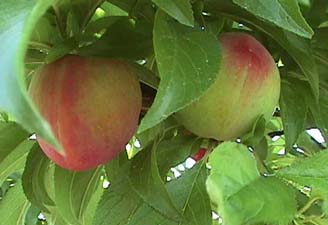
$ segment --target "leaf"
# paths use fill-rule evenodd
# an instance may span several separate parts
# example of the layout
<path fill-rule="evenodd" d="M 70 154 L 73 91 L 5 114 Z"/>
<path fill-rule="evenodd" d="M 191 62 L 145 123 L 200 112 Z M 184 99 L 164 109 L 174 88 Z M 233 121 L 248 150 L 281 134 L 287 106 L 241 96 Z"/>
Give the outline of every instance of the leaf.
<path fill-rule="evenodd" d="M 194 25 L 194 20 L 192 6 L 190 0 L 152 0 L 158 7 L 177 20 L 182 24 L 193 27 L 192 26 Z"/>
<path fill-rule="evenodd" d="M 290 166 L 278 171 L 276 175 L 280 177 L 296 183 L 296 184 L 311 187 L 314 194 L 319 194 L 322 196 L 328 195 L 328 172 L 325 166 L 327 162 L 328 158 L 328 151 L 323 151 L 318 153 L 311 157 L 304 159 L 299 159 L 294 163 Z"/>
<path fill-rule="evenodd" d="M 155 54 L 161 79 L 157 94 L 154 102 L 146 115 L 143 119 L 139 128 L 140 133 L 154 126 L 165 119 L 173 113 L 180 110 L 197 99 L 210 87 L 219 71 L 221 56 L 220 46 L 216 37 L 211 33 L 198 30 L 194 30 L 177 23 L 170 19 L 162 12 L 159 11 L 155 19 L 154 32 L 154 42 Z"/>
<path fill-rule="evenodd" d="M 41 212 L 39 208 L 38 208 L 32 204 L 31 204 L 29 208 L 26 213 L 25 220 L 25 224 L 23 225 L 38 225 L 38 217 L 40 213 Z"/>
<path fill-rule="evenodd" d="M 19 145 L 9 154 L 1 161 L 0 166 L 0 184 L 2 184 L 6 179 L 11 174 L 24 168 L 25 163 L 28 153 L 32 147 L 35 143 L 35 141 L 25 140 Z"/>
<path fill-rule="evenodd" d="M 0 225 L 19 225 L 24 224 L 25 219 L 25 215 L 30 206 L 30 204 L 26 198 L 25 197 L 23 190 L 21 186 L 21 183 L 17 182 L 15 186 L 10 189 L 6 195 L 5 198 L 0 201 Z"/>
<path fill-rule="evenodd" d="M 200 224 L 205 225 L 209 225 L 212 223 L 210 202 L 209 197 L 207 193 L 205 184 L 207 177 L 207 172 L 206 163 L 204 162 L 197 165 L 183 174 L 181 178 L 173 180 L 173 181 L 167 184 L 167 188 L 175 203 L 182 210 L 182 214 L 184 217 L 184 221 L 182 221 L 178 224 L 184 225 L 191 224 L 196 225 Z"/>
<path fill-rule="evenodd" d="M 314 33 L 310 26 L 308 25 L 306 21 L 303 17 L 298 4 L 297 0 L 264 0 L 266 1 L 260 0 L 233 0 L 233 2 L 258 17 L 265 20 L 271 22 L 277 26 L 296 34 L 310 39 Z"/>
<path fill-rule="evenodd" d="M 182 136 L 178 136 L 171 139 L 165 140 L 159 143 L 156 151 L 157 153 L 156 155 L 158 167 L 159 172 L 162 178 L 165 179 L 168 172 L 171 168 L 186 160 L 188 157 L 199 150 L 202 140 L 198 139 L 194 137 Z"/>
<path fill-rule="evenodd" d="M 23 64 L 29 38 L 37 21 L 50 5 L 53 1 L 48 0 L 42 1 L 16 0 L 9 0 L 7 1 L 1 1 L 0 6 L 0 53 L 1 51 L 0 62 L 1 73 L 0 80 L 0 110 L 5 111 L 11 115 L 29 131 L 36 132 L 46 140 L 60 150 L 62 149 L 55 138 L 48 123 L 43 119 L 32 103 L 27 94 L 25 83 L 24 69 Z"/>
<path fill-rule="evenodd" d="M 278 43 L 294 60 L 298 65 L 311 87 L 311 89 L 316 101 L 318 101 L 319 97 L 319 77 L 316 64 L 315 63 L 312 51 L 308 40 L 292 33 L 281 29 L 262 21 L 253 15 L 242 9 L 233 4 L 230 0 L 208 0 L 206 5 L 205 10 L 211 14 L 220 16 L 223 13 L 231 18 L 235 20 L 241 21 L 245 24 L 260 30 L 268 35 Z"/>
<path fill-rule="evenodd" d="M 59 213 L 67 222 L 78 225 L 79 224 L 83 225 L 86 221 L 83 221 L 83 215 L 96 188 L 98 184 L 101 173 L 102 168 L 101 166 L 96 169 L 84 172 L 79 172 L 69 171 L 61 168 L 57 166 L 55 169 L 54 179 L 55 185 L 55 203 Z"/>
<path fill-rule="evenodd" d="M 186 172 L 182 177 L 167 184 L 167 188 L 175 203 L 180 209 L 185 217 L 185 221 L 181 216 L 180 221 L 175 221 L 167 217 L 148 205 L 134 190 L 130 181 L 129 177 L 126 176 L 130 169 L 130 163 L 125 156 L 121 155 L 121 157 L 110 163 L 106 168 L 109 173 L 111 185 L 109 189 L 105 191 L 99 204 L 95 218 L 95 225 L 107 225 L 109 220 L 113 224 L 138 225 L 158 224 L 165 225 L 210 225 L 211 221 L 210 206 L 208 197 L 205 190 L 206 168 L 204 163 Z"/>
<path fill-rule="evenodd" d="M 129 59 L 133 59 L 135 60 L 139 59 L 144 58 L 149 55 L 152 49 L 152 27 L 150 23 L 143 21 L 139 20 L 133 21 L 127 17 L 113 17 L 111 21 L 109 20 L 110 18 L 105 17 L 99 20 L 104 20 L 106 19 L 109 27 L 107 30 L 98 40 L 91 44 L 77 50 L 80 55 L 89 55 L 107 57 L 112 57 Z M 91 23 L 90 26 L 95 26 L 96 20 L 93 25 Z"/>
<path fill-rule="evenodd" d="M 152 5 L 150 0 L 137 0 L 139 1 L 131 0 L 106 0 L 116 6 L 117 6 L 127 12 L 131 18 L 134 18 L 143 19 L 149 22 L 153 21 L 154 13 L 155 11 Z"/>
<path fill-rule="evenodd" d="M 57 17 L 57 22 L 61 32 L 67 35 L 66 37 L 71 37 L 74 35 L 78 35 L 83 29 L 87 24 L 90 20 L 96 9 L 100 4 L 104 0 L 77 0 L 73 1 L 61 0 L 57 0 L 53 7 Z"/>
<path fill-rule="evenodd" d="M 22 180 L 23 189 L 26 196 L 30 202 L 37 206 L 45 212 L 49 212 L 50 207 L 53 207 L 55 204 L 53 200 L 53 187 L 53 171 L 50 167 L 51 163 L 49 159 L 41 150 L 38 144 L 35 144 L 29 154 L 27 158 L 25 169 L 23 173 Z"/>
<path fill-rule="evenodd" d="M 256 224 L 262 222 L 272 224 L 287 224 L 292 221 L 296 213 L 296 207 L 295 194 L 291 188 L 278 179 L 273 177 L 261 177 L 257 169 L 255 160 L 245 146 L 231 142 L 227 142 L 219 145 L 211 154 L 209 159 L 209 163 L 211 167 L 211 171 L 206 183 L 208 192 L 212 201 L 216 204 L 219 213 L 222 217 L 225 224 L 231 225 Z"/>
<path fill-rule="evenodd" d="M 167 217 L 175 219 L 179 218 L 179 211 L 177 210 L 170 197 L 165 186 L 158 169 L 156 151 L 156 144 L 154 144 L 136 155 L 131 163 L 130 179 L 132 186 L 137 194 L 150 206 L 162 213 Z"/>
<path fill-rule="evenodd" d="M 299 135 L 302 133 L 305 127 L 305 120 L 307 116 L 308 110 L 308 102 L 306 101 L 308 93 L 309 92 L 303 91 L 309 89 L 304 83 L 299 80 L 290 78 L 287 80 L 283 80 L 281 87 L 281 94 L 280 103 L 282 119 L 284 128 L 284 132 L 286 139 L 286 149 L 290 150 L 297 140 Z"/>
<path fill-rule="evenodd" d="M 100 201 L 105 189 L 103 187 L 103 182 L 99 182 L 98 186 L 97 186 L 95 191 L 91 198 L 87 207 L 83 215 L 83 220 L 85 225 L 93 224 L 94 218 L 95 220 L 95 215 L 99 202 Z"/>
<path fill-rule="evenodd" d="M 29 133 L 21 127 L 21 126 L 14 122 L 6 122 L 0 121 L 0 162 L 18 146 L 18 145 L 29 137 Z"/>

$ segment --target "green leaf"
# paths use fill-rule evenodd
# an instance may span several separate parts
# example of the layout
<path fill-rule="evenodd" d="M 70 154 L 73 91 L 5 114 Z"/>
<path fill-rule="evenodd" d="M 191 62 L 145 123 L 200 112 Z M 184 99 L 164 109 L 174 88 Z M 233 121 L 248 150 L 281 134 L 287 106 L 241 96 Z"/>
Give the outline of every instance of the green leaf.
<path fill-rule="evenodd" d="M 322 196 L 328 195 L 328 172 L 325 166 L 327 162 L 328 158 L 328 151 L 323 151 L 318 153 L 311 157 L 304 159 L 300 159 L 296 160 L 294 164 L 277 172 L 277 176 L 281 177 L 290 181 L 294 182 L 299 185 L 311 187 L 314 194 L 319 194 Z"/>
<path fill-rule="evenodd" d="M 301 37 L 293 33 L 283 30 L 261 20 L 256 17 L 245 10 L 237 6 L 230 1 L 232 0 L 206 0 L 205 11 L 206 11 L 214 15 L 221 16 L 222 13 L 237 21 L 241 21 L 250 27 L 255 28 L 267 34 L 278 43 L 281 47 L 285 49 L 298 65 L 302 71 L 307 81 L 310 84 L 312 92 L 315 97 L 315 100 L 318 101 L 319 97 L 319 77 L 316 64 L 313 55 L 310 45 L 309 40 Z"/>
<path fill-rule="evenodd" d="M 2 184 L 6 179 L 11 174 L 24 168 L 25 163 L 28 153 L 32 147 L 35 143 L 35 141 L 25 140 L 20 144 L 9 154 L 1 161 L 0 166 L 0 184 Z"/>
<path fill-rule="evenodd" d="M 40 149 L 39 145 L 35 144 L 29 154 L 27 158 L 25 169 L 22 177 L 22 181 L 24 192 L 29 201 L 44 211 L 49 213 L 49 208 L 54 206 L 55 204 L 53 200 L 54 195 L 51 198 L 51 194 L 53 194 L 53 171 L 50 167 L 51 162 L 47 156 Z"/>
<path fill-rule="evenodd" d="M 49 125 L 41 116 L 32 103 L 27 94 L 25 82 L 25 78 L 23 66 L 24 59 L 29 38 L 37 21 L 50 5 L 53 1 L 48 0 L 42 1 L 16 0 L 10 0 L 6 1 L 1 1 L 0 6 L 0 52 L 2 52 L 0 59 L 1 76 L 0 77 L 0 110 L 5 111 L 11 115 L 28 130 L 32 132 L 36 132 L 50 143 L 57 147 L 60 151 L 61 149 L 53 134 Z"/>
<path fill-rule="evenodd" d="M 295 194 L 291 188 L 278 179 L 271 177 L 261 177 L 256 166 L 256 162 L 246 147 L 240 144 L 231 142 L 227 142 L 219 145 L 211 154 L 209 161 L 211 167 L 211 171 L 206 183 L 208 192 L 212 201 L 216 204 L 219 214 L 223 217 L 224 224 L 233 225 L 256 224 L 262 222 L 272 224 L 287 224 L 292 221 L 296 213 L 296 207 Z"/>
<path fill-rule="evenodd" d="M 153 21 L 154 13 L 155 11 L 152 5 L 150 0 L 137 0 L 139 1 L 131 0 L 106 0 L 109 2 L 117 6 L 127 12 L 131 18 L 145 19 L 149 22 Z"/>
<path fill-rule="evenodd" d="M 80 33 L 90 20 L 94 13 L 96 9 L 100 4 L 104 0 L 77 0 L 73 1 L 61 0 L 57 0 L 53 7 L 57 17 L 58 26 L 63 34 L 66 34 L 66 37 L 71 37 Z"/>
<path fill-rule="evenodd" d="M 187 159 L 192 153 L 196 153 L 200 148 L 201 140 L 194 137 L 183 136 L 180 136 L 160 142 L 156 150 L 157 154 L 156 156 L 158 164 L 158 169 L 162 178 L 165 179 L 169 169 L 181 163 Z"/>
<path fill-rule="evenodd" d="M 109 28 L 107 30 L 98 40 L 93 43 L 79 49 L 78 50 L 78 54 L 83 55 L 89 55 L 107 57 L 112 57 L 130 59 L 136 60 L 139 59 L 144 58 L 149 55 L 152 50 L 152 25 L 147 22 L 139 20 L 134 21 L 126 17 L 113 17 L 111 21 L 110 20 L 111 18 L 106 17 L 99 20 L 107 20 Z M 94 25 L 90 24 L 91 28 L 94 26 L 97 21 L 92 24 Z"/>
<path fill-rule="evenodd" d="M 311 2 L 311 7 L 307 13 L 305 15 L 308 22 L 313 28 L 317 28 L 321 23 L 327 20 L 327 16 L 328 2 L 325 0 L 317 0 Z"/>
<path fill-rule="evenodd" d="M 96 188 L 98 184 L 101 173 L 102 168 L 101 166 L 96 169 L 84 172 L 75 172 L 66 170 L 61 168 L 57 166 L 55 169 L 54 179 L 55 185 L 55 203 L 59 213 L 67 222 L 78 225 L 84 225 L 85 223 L 83 215 Z"/>
<path fill-rule="evenodd" d="M 296 144 L 300 148 L 310 155 L 313 155 L 318 152 L 322 150 L 322 148 L 308 133 L 304 131 L 304 132 L 300 134 Z"/>
<path fill-rule="evenodd" d="M 23 225 L 38 225 L 38 217 L 41 211 L 40 210 L 40 209 L 32 204 L 31 204 L 29 208 L 26 213 L 25 220 L 25 224 Z"/>
<path fill-rule="evenodd" d="M 258 17 L 265 20 L 269 21 L 277 26 L 296 34 L 310 39 L 314 33 L 310 26 L 308 25 L 306 21 L 303 17 L 298 4 L 297 0 L 264 0 L 266 1 L 260 0 L 233 0 L 233 2 Z"/>
<path fill-rule="evenodd" d="M 286 137 L 286 147 L 289 151 L 297 140 L 299 135 L 303 132 L 305 125 L 305 121 L 308 111 L 308 107 L 307 96 L 309 93 L 303 90 L 310 90 L 305 83 L 299 80 L 290 78 L 287 80 L 282 80 L 280 104 L 285 137 Z"/>
<path fill-rule="evenodd" d="M 29 133 L 21 127 L 21 126 L 14 122 L 6 122 L 0 121 L 0 162 L 18 146 L 18 145 L 29 137 Z"/>
<path fill-rule="evenodd" d="M 131 165 L 126 156 L 122 156 L 111 162 L 106 168 L 109 174 L 111 185 L 109 189 L 105 191 L 99 204 L 95 218 L 95 225 L 107 225 L 109 220 L 113 224 L 136 225 L 161 224 L 162 225 L 211 225 L 211 212 L 209 199 L 206 193 L 205 182 L 207 171 L 205 163 L 195 167 L 192 170 L 186 171 L 182 177 L 167 184 L 167 188 L 176 205 L 181 211 L 184 217 L 179 218 L 179 221 L 174 221 L 173 218 L 167 217 L 151 207 L 135 192 L 128 175 Z"/>
<path fill-rule="evenodd" d="M 107 175 L 111 185 L 109 189 L 105 190 L 97 209 L 95 218 L 94 223 L 96 225 L 107 225 L 109 220 L 113 224 L 138 225 L 136 224 L 130 223 L 131 219 L 135 217 L 135 216 L 143 206 L 149 210 L 144 213 L 142 218 L 149 216 L 153 209 L 143 202 L 140 196 L 135 192 L 128 175 L 130 172 L 131 166 L 131 162 L 127 159 L 127 155 L 124 151 L 121 155 L 109 163 L 106 167 Z M 154 223 L 156 224 L 157 217 L 153 215 L 151 217 Z M 160 215 L 157 216 L 161 217 Z"/>
<path fill-rule="evenodd" d="M 137 194 L 149 205 L 170 218 L 174 218 L 175 219 L 179 218 L 179 213 L 168 193 L 163 181 L 160 175 L 157 162 L 156 149 L 157 145 L 154 144 L 139 153 L 134 157 L 132 162 L 130 174 L 130 178 L 132 186 Z"/>
<path fill-rule="evenodd" d="M 158 7 L 177 20 L 182 24 L 189 26 L 193 26 L 194 24 L 194 20 L 192 6 L 190 0 L 152 0 Z"/>
<path fill-rule="evenodd" d="M 10 189 L 3 200 L 0 201 L 0 225 L 20 225 L 24 224 L 25 218 L 26 213 L 30 206 L 30 204 L 26 198 L 20 183 L 19 182 L 15 184 L 15 186 Z"/>
<path fill-rule="evenodd" d="M 95 220 L 95 215 L 99 202 L 100 201 L 102 196 L 105 189 L 103 187 L 103 182 L 99 182 L 98 186 L 97 186 L 95 191 L 91 198 L 87 207 L 83 215 L 83 218 L 84 224 L 89 225 L 93 224 L 94 218 Z"/>
<path fill-rule="evenodd" d="M 198 98 L 210 87 L 217 75 L 219 70 L 221 59 L 221 52 L 219 43 L 216 37 L 211 33 L 198 30 L 193 30 L 175 22 L 163 13 L 159 11 L 155 19 L 154 32 L 154 42 L 155 54 L 161 78 L 161 80 L 155 100 L 152 106 L 142 121 L 139 130 L 140 133 L 154 126 L 165 119 L 173 113 L 178 111 Z"/>
<path fill-rule="evenodd" d="M 175 203 L 182 212 L 183 218 L 185 219 L 178 224 L 184 225 L 191 224 L 196 225 L 200 224 L 205 225 L 209 225 L 212 223 L 211 214 L 210 200 L 206 190 L 206 186 L 205 184 L 207 177 L 207 172 L 206 163 L 204 162 L 197 165 L 183 174 L 181 178 L 173 180 L 167 184 L 167 188 Z"/>

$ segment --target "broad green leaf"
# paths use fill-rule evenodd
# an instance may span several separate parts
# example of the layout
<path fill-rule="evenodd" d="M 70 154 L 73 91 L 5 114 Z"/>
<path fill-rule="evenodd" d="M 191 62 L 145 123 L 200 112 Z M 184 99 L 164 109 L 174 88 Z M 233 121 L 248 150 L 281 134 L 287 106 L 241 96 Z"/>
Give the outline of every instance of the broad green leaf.
<path fill-rule="evenodd" d="M 212 33 L 191 29 L 177 23 L 171 19 L 164 13 L 159 11 L 155 18 L 154 33 L 154 42 L 155 54 L 161 79 L 157 94 L 154 103 L 142 121 L 139 130 L 140 133 L 154 126 L 176 112 L 200 97 L 212 84 L 218 73 L 221 60 L 221 52 L 219 43 L 217 39 Z"/>
<path fill-rule="evenodd" d="M 274 224 L 287 224 L 292 221 L 296 213 L 296 207 L 295 194 L 291 188 L 277 178 L 271 177 L 261 177 L 256 166 L 256 162 L 246 147 L 240 144 L 229 142 L 220 144 L 211 154 L 209 161 L 211 167 L 211 171 L 206 183 L 208 192 L 211 199 L 217 207 L 218 212 L 223 218 L 224 224 L 231 225 L 238 225 L 263 223 Z"/>
<path fill-rule="evenodd" d="M 222 13 L 237 21 L 241 21 L 247 25 L 251 27 L 259 30 L 267 34 L 279 44 L 294 60 L 298 65 L 302 71 L 307 81 L 310 84 L 312 92 L 315 97 L 315 100 L 318 101 L 319 97 L 319 78 L 317 68 L 310 45 L 309 40 L 301 37 L 293 33 L 289 32 L 265 22 L 259 19 L 247 11 L 233 4 L 231 0 L 206 0 L 205 11 L 215 15 L 221 16 Z"/>
<path fill-rule="evenodd" d="M 33 105 L 27 94 L 25 82 L 23 62 L 29 38 L 37 21 L 50 5 L 53 1 L 49 0 L 41 1 L 17 0 L 0 1 L 0 50 L 1 54 L 0 59 L 0 66 L 1 70 L 0 81 L 0 110 L 5 111 L 11 115 L 29 131 L 36 132 L 50 143 L 62 150 L 54 136 L 48 123 L 41 117 L 39 113 Z"/>
<path fill-rule="evenodd" d="M 128 13 L 124 10 L 123 10 L 117 6 L 108 2 L 104 2 L 101 6 L 101 9 L 103 9 L 105 14 L 104 16 L 128 16 Z"/>
<path fill-rule="evenodd" d="M 35 141 L 25 140 L 20 144 L 9 154 L 0 162 L 0 185 L 4 182 L 9 175 L 24 168 L 26 159 L 29 151 L 35 143 Z"/>
<path fill-rule="evenodd" d="M 106 190 L 103 187 L 103 182 L 99 182 L 94 193 L 91 198 L 87 207 L 83 215 L 83 218 L 84 224 L 89 225 L 93 224 L 93 222 L 95 218 L 95 214 L 100 200 L 103 195 L 104 190 Z"/>
<path fill-rule="evenodd" d="M 135 225 L 148 224 L 146 223 L 142 223 L 146 220 L 150 221 L 154 224 L 162 222 L 163 218 L 160 214 L 143 201 L 139 195 L 135 192 L 133 187 L 127 174 L 129 173 L 130 167 L 128 162 L 123 164 L 119 163 L 120 159 L 115 159 L 117 160 L 111 162 L 107 167 L 106 170 L 110 172 L 110 179 L 111 185 L 109 189 L 105 190 L 97 209 L 95 218 L 94 223 L 96 225 L 107 225 L 109 221 L 113 224 Z M 140 220 L 137 220 L 136 223 L 129 222 L 139 215 Z M 141 216 L 139 211 L 142 211 Z"/>
<path fill-rule="evenodd" d="M 54 206 L 54 202 L 51 196 L 53 185 L 53 171 L 50 167 L 51 163 L 48 157 L 41 151 L 40 147 L 36 144 L 34 145 L 27 158 L 24 173 L 23 171 L 22 181 L 24 192 L 29 201 L 44 211 L 49 213 L 49 208 Z"/>
<path fill-rule="evenodd" d="M 28 209 L 29 209 L 30 205 L 29 201 L 26 198 L 20 183 L 19 182 L 15 184 L 15 186 L 10 189 L 3 200 L 0 201 L 0 225 L 23 225 L 25 220 L 25 216 Z"/>
<path fill-rule="evenodd" d="M 62 0 L 57 0 L 53 7 L 57 17 L 58 25 L 62 33 L 68 35 L 65 37 L 70 37 L 79 34 L 87 24 L 90 20 L 94 13 L 96 9 L 104 0 L 76 0 L 72 1 Z"/>
<path fill-rule="evenodd" d="M 208 171 L 206 167 L 206 162 L 203 161 L 203 163 L 197 165 L 190 170 L 183 174 L 181 178 L 172 181 L 167 184 L 167 188 L 175 203 L 182 212 L 184 219 L 178 224 L 185 225 L 196 225 L 200 224 L 205 225 L 210 225 L 212 221 L 211 216 L 211 210 L 209 197 L 206 191 L 206 187 L 205 183 L 207 179 Z"/>
<path fill-rule="evenodd" d="M 194 24 L 194 20 L 192 6 L 190 0 L 152 0 L 158 7 L 177 20 L 181 23 L 188 26 L 193 26 Z"/>
<path fill-rule="evenodd" d="M 207 170 L 204 164 L 194 167 L 192 170 L 186 171 L 182 177 L 167 184 L 167 188 L 176 205 L 181 211 L 184 217 L 179 218 L 179 221 L 175 221 L 171 218 L 167 217 L 159 212 L 154 208 L 149 206 L 134 190 L 129 178 L 126 176 L 129 172 L 130 168 L 130 163 L 125 156 L 111 162 L 106 168 L 109 174 L 111 185 L 109 189 L 105 191 L 99 204 L 95 218 L 95 225 L 107 225 L 109 220 L 113 224 L 136 225 L 161 224 L 162 225 L 211 225 L 210 205 L 208 197 L 206 193 L 205 182 Z"/>
<path fill-rule="evenodd" d="M 137 0 L 139 1 L 131 0 L 106 0 L 116 6 L 117 6 L 127 12 L 131 18 L 145 19 L 150 23 L 153 19 L 155 11 L 150 0 Z"/>
<path fill-rule="evenodd" d="M 153 144 L 136 155 L 133 159 L 131 164 L 130 178 L 132 186 L 137 194 L 150 206 L 166 216 L 175 219 L 179 218 L 179 213 L 167 191 L 158 169 L 158 164 L 157 160 L 156 151 L 157 144 Z"/>
<path fill-rule="evenodd" d="M 295 79 L 282 80 L 281 91 L 280 105 L 281 109 L 282 119 L 284 127 L 284 132 L 286 139 L 286 147 L 289 151 L 297 140 L 299 135 L 303 132 L 305 125 L 305 121 L 308 111 L 308 107 L 307 96 L 309 93 L 303 90 L 307 90 L 308 88 L 304 83 L 299 80 Z"/>
<path fill-rule="evenodd" d="M 311 7 L 307 13 L 305 14 L 307 22 L 311 25 L 312 28 L 316 28 L 323 22 L 327 20 L 327 13 L 328 5 L 328 1 L 324 0 L 316 0 L 311 2 Z"/>
<path fill-rule="evenodd" d="M 328 195 L 328 172 L 325 166 L 327 162 L 328 158 L 328 151 L 323 151 L 318 153 L 311 157 L 304 159 L 299 159 L 295 161 L 295 163 L 290 166 L 278 171 L 276 175 L 293 182 L 299 185 L 311 187 L 314 194 L 319 194 L 323 196 Z"/>
<path fill-rule="evenodd" d="M 322 146 L 319 145 L 308 133 L 304 131 L 304 132 L 300 134 L 298 139 L 296 143 L 298 147 L 305 151 L 307 154 L 312 155 L 322 150 Z"/>
<path fill-rule="evenodd" d="M 29 208 L 26 213 L 25 220 L 25 224 L 23 225 L 38 225 L 39 220 L 38 217 L 41 211 L 40 210 L 40 209 L 32 204 L 31 204 Z"/>
<path fill-rule="evenodd" d="M 55 185 L 55 201 L 56 207 L 59 213 L 67 222 L 78 225 L 86 225 L 84 219 L 83 215 L 96 188 L 98 184 L 101 173 L 102 168 L 101 166 L 96 169 L 84 172 L 75 172 L 66 170 L 61 168 L 57 166 L 55 169 L 54 179 Z"/>
<path fill-rule="evenodd" d="M 18 145 L 29 137 L 29 133 L 21 127 L 21 126 L 14 122 L 6 122 L 0 121 L 0 162 L 18 146 Z"/>
<path fill-rule="evenodd" d="M 297 0 L 233 0 L 233 2 L 256 16 L 260 18 L 268 21 L 275 24 L 277 26 L 296 34 L 310 39 L 314 33 L 310 26 L 308 25 L 306 21 L 303 17 L 298 4 Z"/>
<path fill-rule="evenodd" d="M 169 169 L 181 163 L 194 153 L 196 153 L 200 148 L 201 140 L 193 136 L 190 137 L 186 136 L 180 136 L 165 140 L 160 142 L 156 150 L 157 154 L 156 156 L 158 165 L 158 169 L 162 178 L 165 179 Z"/>
<path fill-rule="evenodd" d="M 33 30 L 33 32 L 30 38 L 29 43 L 29 48 L 46 51 L 52 46 L 57 43 L 61 41 L 62 41 L 62 39 L 59 32 L 58 27 L 52 25 L 56 22 L 54 17 L 50 14 L 46 14 L 39 19 Z"/>
<path fill-rule="evenodd" d="M 139 20 L 133 21 L 127 17 L 113 17 L 111 21 L 110 20 L 111 18 L 106 17 L 99 20 L 107 20 L 109 28 L 107 30 L 98 40 L 93 43 L 79 49 L 77 54 L 84 55 L 88 55 L 120 58 L 131 59 L 135 60 L 147 57 L 151 53 L 152 47 L 152 27 L 151 23 Z M 93 27 L 97 21 L 92 24 L 89 25 Z"/>

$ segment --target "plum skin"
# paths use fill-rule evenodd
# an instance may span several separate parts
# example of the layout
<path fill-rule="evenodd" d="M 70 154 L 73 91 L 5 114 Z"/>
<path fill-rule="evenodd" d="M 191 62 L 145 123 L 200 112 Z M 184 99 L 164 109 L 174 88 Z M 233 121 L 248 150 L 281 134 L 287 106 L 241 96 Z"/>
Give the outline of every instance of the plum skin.
<path fill-rule="evenodd" d="M 213 84 L 210 87 L 200 98 L 176 113 L 177 120 L 181 123 L 189 130 L 199 136 L 207 138 L 211 138 L 222 141 L 229 140 L 239 137 L 251 130 L 252 127 L 257 118 L 263 115 L 266 120 L 270 119 L 278 103 L 280 94 L 280 78 L 279 71 L 272 57 L 265 47 L 252 36 L 241 32 L 232 32 L 222 34 L 219 38 L 222 51 L 222 57 L 217 77 Z"/>
<path fill-rule="evenodd" d="M 112 160 L 121 152 L 125 150 L 125 146 L 137 129 L 142 99 L 140 85 L 135 71 L 133 67 L 122 61 L 111 59 L 70 55 L 62 58 L 53 63 L 43 66 L 33 76 L 29 89 L 29 93 L 41 114 L 49 123 L 55 135 L 64 148 L 65 154 L 59 154 L 54 147 L 38 136 L 37 140 L 45 154 L 57 164 L 66 169 L 77 171 L 89 170 Z"/>

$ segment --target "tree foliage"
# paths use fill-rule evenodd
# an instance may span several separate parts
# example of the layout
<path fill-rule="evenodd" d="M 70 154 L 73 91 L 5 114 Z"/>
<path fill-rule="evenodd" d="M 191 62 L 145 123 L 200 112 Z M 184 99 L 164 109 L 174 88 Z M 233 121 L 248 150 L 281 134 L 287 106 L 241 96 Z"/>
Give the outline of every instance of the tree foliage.
<path fill-rule="evenodd" d="M 289 225 L 328 224 L 328 182 L 326 142 L 328 131 L 328 2 L 324 0 L 128 0 L 44 0 L 40 1 L 20 0 L 0 0 L 0 219 L 0 225 L 23 224 L 90 225 L 115 224 L 146 225 L 208 225 L 213 224 L 236 225 L 262 225 L 266 224 Z M 30 79 L 40 66 L 52 62 L 68 54 L 116 58 L 129 62 L 137 68 L 142 89 L 143 104 L 139 129 L 120 156 L 107 164 L 85 172 L 68 171 L 56 165 L 42 152 L 33 135 L 35 133 L 62 151 L 61 143 L 56 139 L 47 121 L 43 118 L 27 92 Z M 175 118 L 175 113 L 198 99 L 210 88 L 218 73 L 222 56 L 218 36 L 222 33 L 233 31 L 245 32 L 255 37 L 267 48 L 279 67 L 281 79 L 281 92 L 279 106 L 270 122 L 259 118 L 250 132 L 236 140 L 221 142 L 196 136 L 188 132 Z M 199 149 L 208 149 L 203 156 L 194 158 Z M 318 132 L 314 139 L 313 132 Z"/>

